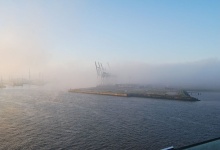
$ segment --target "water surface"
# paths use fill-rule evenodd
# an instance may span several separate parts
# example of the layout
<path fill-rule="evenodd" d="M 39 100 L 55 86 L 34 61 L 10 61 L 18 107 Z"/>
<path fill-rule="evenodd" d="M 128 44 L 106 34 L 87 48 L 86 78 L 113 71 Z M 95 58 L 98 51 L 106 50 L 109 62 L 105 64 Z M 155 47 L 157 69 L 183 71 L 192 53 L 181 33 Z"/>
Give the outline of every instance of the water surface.
<path fill-rule="evenodd" d="M 179 147 L 215 138 L 220 136 L 220 93 L 212 92 L 203 92 L 199 97 L 202 100 L 198 102 L 187 102 L 181 101 L 140 98 L 115 97 L 111 96 L 93 95 L 70 93 L 63 91 L 57 91 L 28 88 L 19 88 L 15 89 L 0 89 L 0 149 L 152 149 L 150 150 L 159 149 L 170 146 Z M 194 96 L 198 97 L 196 94 Z"/>

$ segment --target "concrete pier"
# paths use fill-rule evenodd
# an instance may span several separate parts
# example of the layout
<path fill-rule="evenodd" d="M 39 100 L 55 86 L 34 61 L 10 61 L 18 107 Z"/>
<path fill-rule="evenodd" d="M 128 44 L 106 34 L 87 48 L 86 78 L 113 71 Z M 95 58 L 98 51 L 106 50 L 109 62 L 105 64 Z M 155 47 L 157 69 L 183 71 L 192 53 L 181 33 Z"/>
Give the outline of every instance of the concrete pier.
<path fill-rule="evenodd" d="M 69 92 L 79 93 L 86 94 L 105 95 L 111 96 L 128 97 L 138 97 L 145 98 L 164 99 L 174 100 L 191 101 L 199 101 L 199 100 L 195 98 L 190 96 L 187 92 L 188 91 L 180 90 L 173 90 L 173 91 L 162 89 L 164 90 L 154 90 L 148 88 L 138 87 L 127 87 L 109 86 L 100 86 L 98 87 L 87 88 L 79 89 L 70 89 Z"/>

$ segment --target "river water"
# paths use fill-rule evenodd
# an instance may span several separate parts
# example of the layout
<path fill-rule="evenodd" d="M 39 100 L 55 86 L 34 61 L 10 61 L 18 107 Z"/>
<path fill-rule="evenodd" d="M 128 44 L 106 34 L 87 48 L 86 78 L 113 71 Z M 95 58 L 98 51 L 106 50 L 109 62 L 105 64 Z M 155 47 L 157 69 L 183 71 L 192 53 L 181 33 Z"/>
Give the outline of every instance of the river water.
<path fill-rule="evenodd" d="M 215 138 L 220 137 L 220 93 L 210 92 L 204 92 L 200 95 L 194 94 L 202 101 L 194 102 L 186 102 L 182 101 L 166 100 L 143 98 L 131 98 L 84 94 L 70 93 L 63 91 L 44 90 L 35 88 L 11 88 L 6 89 L 0 89 L 0 149 L 47 149 L 116 149 L 147 149 L 154 150 L 172 146 L 179 147 Z"/>

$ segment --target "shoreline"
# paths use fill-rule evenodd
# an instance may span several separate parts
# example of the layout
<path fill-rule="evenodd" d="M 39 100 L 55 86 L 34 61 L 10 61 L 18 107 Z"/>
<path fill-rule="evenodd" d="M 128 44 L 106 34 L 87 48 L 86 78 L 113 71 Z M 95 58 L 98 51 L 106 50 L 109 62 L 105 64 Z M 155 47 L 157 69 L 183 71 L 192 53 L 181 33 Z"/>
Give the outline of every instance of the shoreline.
<path fill-rule="evenodd" d="M 162 99 L 173 100 L 190 101 L 201 101 L 196 98 L 190 96 L 187 91 L 183 90 L 179 91 L 175 91 L 179 94 L 174 95 L 164 94 L 159 93 L 162 91 L 160 91 L 153 93 L 149 93 L 145 90 L 141 90 L 137 91 L 133 89 L 126 89 L 126 88 L 122 90 L 120 89 L 116 89 L 112 90 L 111 88 L 106 88 L 102 89 L 95 87 L 91 88 L 77 89 L 70 89 L 69 92 L 76 93 L 86 94 L 103 95 L 109 96 L 126 97 L 132 97 L 145 98 Z"/>

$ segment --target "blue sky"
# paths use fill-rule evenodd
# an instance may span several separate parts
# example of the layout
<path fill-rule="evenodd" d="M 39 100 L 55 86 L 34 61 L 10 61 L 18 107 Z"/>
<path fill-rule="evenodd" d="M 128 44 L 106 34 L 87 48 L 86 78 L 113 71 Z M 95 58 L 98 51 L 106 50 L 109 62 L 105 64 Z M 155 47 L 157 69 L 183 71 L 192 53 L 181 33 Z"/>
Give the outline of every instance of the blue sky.
<path fill-rule="evenodd" d="M 190 61 L 209 58 L 210 57 L 218 57 L 220 53 L 220 3 L 216 1 L 151 1 L 84 1 L 81 3 L 64 3 L 60 11 L 61 23 L 54 27 L 54 32 L 58 32 L 64 39 L 58 39 L 56 40 L 61 41 L 62 45 L 66 45 L 66 52 L 70 54 L 76 53 L 78 57 L 91 59 L 130 60 L 149 62 L 167 62 Z M 52 10 L 50 11 L 54 12 L 57 10 Z"/>
<path fill-rule="evenodd" d="M 98 60 L 105 61 L 136 61 L 150 63 L 170 63 L 194 61 L 212 58 L 219 58 L 220 54 L 220 1 L 216 0 L 183 0 L 179 1 L 173 0 L 134 0 L 113 0 L 109 1 L 101 0 L 83 0 L 61 1 L 49 0 L 45 1 L 1 1 L 0 6 L 3 18 L 0 22 L 0 31 L 3 31 L 8 25 L 28 33 L 26 34 L 32 34 L 32 38 L 37 40 L 44 44 L 44 49 L 47 49 L 53 56 L 54 60 L 67 61 L 73 59 L 73 60 L 90 61 Z"/>
<path fill-rule="evenodd" d="M 49 79 L 53 78 L 56 83 L 61 83 L 65 85 L 86 86 L 95 85 L 96 74 L 94 66 L 94 61 L 99 61 L 104 64 L 109 63 L 115 71 L 119 78 L 126 80 L 125 83 L 132 79 L 136 82 L 141 83 L 155 83 L 160 82 L 169 85 L 191 84 L 195 81 L 194 85 L 206 85 L 210 82 L 210 87 L 219 80 L 219 72 L 218 70 L 220 62 L 220 0 L 109 0 L 37 0 L 33 1 L 25 0 L 9 0 L 0 2 L 0 74 L 7 79 L 8 75 L 16 77 L 27 76 L 29 68 L 31 68 L 32 76 L 38 76 L 39 72 L 45 74 Z M 66 78 L 66 82 L 62 81 Z"/>

